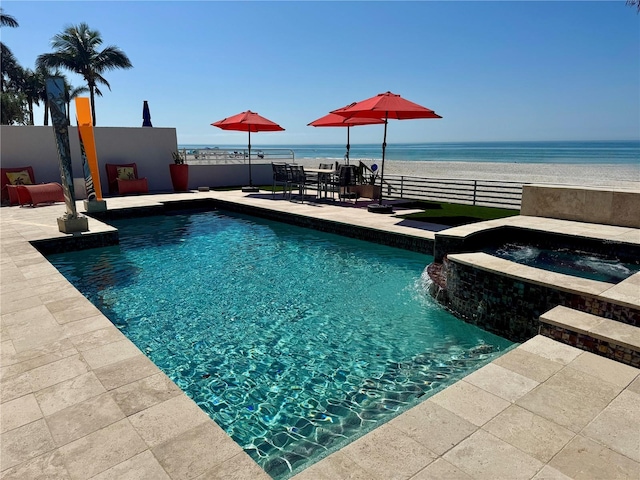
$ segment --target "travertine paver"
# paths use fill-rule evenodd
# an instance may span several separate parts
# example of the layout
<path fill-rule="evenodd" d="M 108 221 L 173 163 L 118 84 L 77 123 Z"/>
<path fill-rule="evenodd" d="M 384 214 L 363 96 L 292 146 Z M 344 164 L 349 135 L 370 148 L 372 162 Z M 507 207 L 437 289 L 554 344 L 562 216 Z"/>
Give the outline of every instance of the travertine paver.
<path fill-rule="evenodd" d="M 145 451 L 148 447 L 127 419 L 119 421 L 80 438 L 59 448 L 63 462 L 72 479 L 77 480 L 89 478 L 130 458 L 135 455 Z"/>
<path fill-rule="evenodd" d="M 557 424 L 516 405 L 512 405 L 486 424 L 483 428 L 490 433 L 516 447 L 526 453 L 543 462 L 547 462 L 563 448 L 574 436 L 573 432 Z"/>
<path fill-rule="evenodd" d="M 181 394 L 139 412 L 128 417 L 132 424 L 150 447 L 157 445 L 194 427 L 209 420 L 208 416 L 192 401 L 185 394 Z"/>
<path fill-rule="evenodd" d="M 554 468 L 549 466 L 550 465 L 545 465 L 536 475 L 532 480 L 571 480 L 571 477 L 565 475 L 559 471 Z"/>
<path fill-rule="evenodd" d="M 584 352 L 571 363 L 571 368 L 575 369 L 593 376 L 602 380 L 623 388 L 628 386 L 636 377 L 638 373 L 638 369 L 615 361 L 611 359 L 599 356 L 590 352 Z"/>
<path fill-rule="evenodd" d="M 94 372 L 91 371 L 43 389 L 36 391 L 35 395 L 39 406 L 45 416 L 49 416 L 61 410 L 79 403 L 106 392 L 104 387 L 97 378 Z"/>
<path fill-rule="evenodd" d="M 554 340 L 538 335 L 523 344 L 521 348 L 527 351 L 547 359 L 561 364 L 566 365 L 572 361 L 582 353 L 583 353 L 580 349 L 554 341 Z"/>
<path fill-rule="evenodd" d="M 203 474 L 221 465 L 226 461 L 241 453 L 239 448 L 218 425 L 212 422 L 204 422 L 171 439 L 159 444 L 152 448 L 153 454 L 172 478 L 193 478 Z"/>
<path fill-rule="evenodd" d="M 539 383 L 524 376 L 495 364 L 490 364 L 485 366 L 465 377 L 465 381 L 482 389 L 511 402 L 515 401 L 539 385 Z"/>
<path fill-rule="evenodd" d="M 529 479 L 533 476 L 543 467 L 543 463 L 508 443 L 483 430 L 478 430 L 475 434 L 466 439 L 444 455 L 443 458 L 474 478 L 482 480 L 491 480 L 507 478 L 512 479 Z"/>
<path fill-rule="evenodd" d="M 343 448 L 342 453 L 376 478 L 387 479 L 409 478 L 437 458 L 436 454 L 387 423 Z"/>
<path fill-rule="evenodd" d="M 640 471 L 640 464 L 627 457 L 607 448 L 596 442 L 578 434 L 556 457 L 551 460 L 550 465 L 571 478 L 577 480 L 607 479 L 638 480 Z"/>
<path fill-rule="evenodd" d="M 122 480 L 170 480 L 171 477 L 167 474 L 153 454 L 148 449 L 141 453 L 130 458 L 112 467 L 93 477 L 92 480 L 111 480 L 115 479 Z"/>
<path fill-rule="evenodd" d="M 122 386 L 111 391 L 111 394 L 115 401 L 126 415 L 129 416 L 169 399 L 182 394 L 182 391 L 164 374 L 158 373 Z"/>
<path fill-rule="evenodd" d="M 472 480 L 473 478 L 458 468 L 441 458 L 439 458 L 412 477 L 411 480 Z"/>
<path fill-rule="evenodd" d="M 510 402 L 490 393 L 463 380 L 462 380 L 432 397 L 431 401 L 447 409 L 471 423 L 477 426 L 482 426 L 509 406 Z"/>
<path fill-rule="evenodd" d="M 404 432 L 412 438 L 426 446 L 432 452 L 441 455 L 476 431 L 478 427 L 429 399 L 390 421 L 389 424 Z"/>
<path fill-rule="evenodd" d="M 0 423 L 0 474 L 3 479 L 113 479 L 224 478 L 269 479 L 256 463 L 190 400 L 50 265 L 27 241 L 61 236 L 54 219 L 64 214 L 64 205 L 31 209 L 3 208 L 0 217 Z M 551 480 L 617 478 L 640 478 L 638 448 L 640 380 L 638 369 L 618 364 L 543 337 L 537 336 L 470 376 L 296 475 L 296 480 L 398 478 L 420 480 L 432 479 L 529 478 Z M 109 198 L 109 208 L 152 205 L 164 199 L 218 198 L 290 212 L 295 211 L 361 226 L 433 239 L 435 228 L 399 220 L 393 216 L 370 214 L 357 208 L 328 205 L 323 207 L 247 196 L 236 191 Z M 490 224 L 530 226 L 567 233 L 599 228 L 569 222 L 531 217 L 513 217 Z M 611 228 L 600 230 L 602 238 L 627 238 L 638 230 Z M 90 218 L 91 232 L 112 230 L 107 225 Z M 466 230 L 483 228 L 477 223 Z M 619 295 L 629 296 L 629 287 Z"/>
<path fill-rule="evenodd" d="M 124 414 L 115 402 L 109 393 L 103 393 L 56 412 L 45 418 L 53 438 L 57 446 L 62 446 L 112 424 L 124 418 Z"/>
<path fill-rule="evenodd" d="M 638 428 L 640 421 L 640 394 L 629 391 L 623 391 L 580 433 L 585 436 L 590 438 L 606 446 L 611 449 L 640 463 L 640 432 Z"/>
<path fill-rule="evenodd" d="M 558 371 L 563 368 L 563 364 L 559 363 L 529 352 L 523 348 L 517 348 L 510 351 L 493 361 L 494 364 L 510 370 L 540 383 L 545 381 Z"/>
<path fill-rule="evenodd" d="M 0 434 L 35 421 L 43 416 L 37 401 L 33 394 L 28 394 L 2 404 L 2 414 L 0 418 Z"/>

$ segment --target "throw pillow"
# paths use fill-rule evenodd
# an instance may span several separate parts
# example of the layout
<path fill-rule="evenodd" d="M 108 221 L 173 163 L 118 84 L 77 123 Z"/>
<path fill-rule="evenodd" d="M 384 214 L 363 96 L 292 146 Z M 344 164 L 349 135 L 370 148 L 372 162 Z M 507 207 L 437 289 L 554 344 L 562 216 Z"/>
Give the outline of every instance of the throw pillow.
<path fill-rule="evenodd" d="M 117 178 L 121 180 L 131 180 L 136 179 L 133 167 L 118 167 L 117 170 Z"/>
<path fill-rule="evenodd" d="M 11 185 L 31 185 L 33 184 L 29 175 L 28 171 L 25 170 L 17 172 L 6 172 L 6 175 Z"/>

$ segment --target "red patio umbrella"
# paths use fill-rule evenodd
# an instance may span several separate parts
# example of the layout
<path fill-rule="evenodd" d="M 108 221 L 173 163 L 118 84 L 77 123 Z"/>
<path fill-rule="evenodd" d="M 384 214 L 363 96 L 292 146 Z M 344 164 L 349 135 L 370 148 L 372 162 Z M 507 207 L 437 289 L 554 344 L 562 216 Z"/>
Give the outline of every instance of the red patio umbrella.
<path fill-rule="evenodd" d="M 381 177 L 381 190 L 383 190 L 383 182 L 387 127 L 388 119 L 395 119 L 399 120 L 414 119 L 443 118 L 432 110 L 407 100 L 396 94 L 390 92 L 386 92 L 359 102 L 349 107 L 336 110 L 331 112 L 349 119 L 366 117 L 365 118 L 377 117 L 385 120 L 384 134 L 382 148 Z M 379 213 L 392 213 L 392 208 L 382 204 L 382 192 L 379 204 L 373 204 L 368 206 L 368 211 Z"/>
<path fill-rule="evenodd" d="M 286 130 L 277 124 L 254 112 L 249 110 L 213 123 L 211 125 L 225 130 L 244 131 L 248 132 L 249 177 L 249 186 L 241 188 L 245 192 L 258 192 L 257 188 L 253 187 L 251 169 L 251 132 L 270 131 L 282 131 Z"/>
<path fill-rule="evenodd" d="M 358 117 L 348 118 L 334 113 L 330 113 L 322 117 L 309 123 L 308 126 L 321 127 L 347 127 L 346 163 L 349 164 L 350 138 L 350 127 L 353 126 L 377 124 L 381 124 L 385 121 L 380 118 L 374 118 Z M 344 110 L 355 105 L 355 101 L 354 103 L 337 110 Z"/>

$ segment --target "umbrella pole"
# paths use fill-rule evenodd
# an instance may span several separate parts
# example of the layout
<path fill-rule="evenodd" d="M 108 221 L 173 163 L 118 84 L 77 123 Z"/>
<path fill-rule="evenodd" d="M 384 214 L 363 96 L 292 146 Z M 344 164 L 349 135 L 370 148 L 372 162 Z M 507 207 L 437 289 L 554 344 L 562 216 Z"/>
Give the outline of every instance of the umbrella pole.
<path fill-rule="evenodd" d="M 252 180 L 251 157 L 251 152 L 250 127 L 249 125 L 248 135 L 249 141 L 248 139 L 248 144 L 249 166 L 249 186 L 243 187 L 242 188 L 242 192 L 254 193 L 259 191 L 259 189 L 253 186 Z"/>
<path fill-rule="evenodd" d="M 384 133 L 382 147 L 381 176 L 381 189 L 379 203 L 375 204 L 368 205 L 368 211 L 374 213 L 393 213 L 393 209 L 391 205 L 384 205 L 383 202 L 384 178 L 384 164 L 385 160 L 386 140 L 387 133 L 388 115 L 387 111 L 385 115 L 384 129 Z"/>
<path fill-rule="evenodd" d="M 382 147 L 381 173 L 381 190 L 379 203 L 382 207 L 383 203 L 383 199 L 384 181 L 383 183 L 384 175 L 384 168 L 385 156 L 386 146 L 387 126 L 388 122 L 387 118 L 388 112 L 385 117 L 384 132 Z"/>
<path fill-rule="evenodd" d="M 346 155 L 346 165 L 349 165 L 350 153 L 350 127 L 351 126 L 347 125 L 347 136 Z"/>
<path fill-rule="evenodd" d="M 249 164 L 249 186 L 253 188 L 252 178 L 251 159 L 251 149 L 250 130 L 249 128 L 248 135 L 248 152 L 249 158 L 248 156 Z"/>

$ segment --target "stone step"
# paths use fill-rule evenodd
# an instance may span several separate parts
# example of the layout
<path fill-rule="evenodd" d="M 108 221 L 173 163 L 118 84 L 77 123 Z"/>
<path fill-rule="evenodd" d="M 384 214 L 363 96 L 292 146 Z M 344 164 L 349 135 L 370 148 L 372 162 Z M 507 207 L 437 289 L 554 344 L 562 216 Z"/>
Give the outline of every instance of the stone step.
<path fill-rule="evenodd" d="M 569 345 L 636 367 L 640 367 L 640 328 L 562 306 L 557 306 L 540 316 L 540 334 Z"/>

